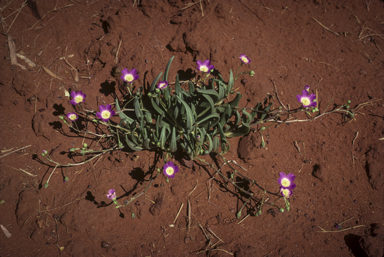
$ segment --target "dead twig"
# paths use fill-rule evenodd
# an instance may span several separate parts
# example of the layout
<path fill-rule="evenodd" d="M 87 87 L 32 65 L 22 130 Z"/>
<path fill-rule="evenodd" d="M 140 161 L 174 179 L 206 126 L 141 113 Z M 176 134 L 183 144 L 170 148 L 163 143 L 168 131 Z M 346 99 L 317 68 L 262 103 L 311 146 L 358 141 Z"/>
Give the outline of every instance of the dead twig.
<path fill-rule="evenodd" d="M 273 79 L 271 79 L 269 80 L 273 83 L 274 87 L 274 91 L 277 98 L 281 106 L 283 106 L 288 112 L 288 110 L 281 101 L 278 95 L 277 89 Z"/>
<path fill-rule="evenodd" d="M 27 145 L 29 146 L 25 146 L 21 148 L 15 150 L 1 156 L 0 157 L 1 158 L 2 158 L 8 155 L 18 151 L 21 150 L 22 150 L 31 146 L 32 145 Z"/>
<path fill-rule="evenodd" d="M 16 15 L 16 16 L 9 27 L 6 33 L 7 35 L 9 31 L 17 18 L 21 11 L 27 4 L 27 0 L 25 0 L 22 5 L 19 9 Z"/>
<path fill-rule="evenodd" d="M 45 14 L 44 14 L 42 18 L 33 25 L 30 29 L 32 29 L 41 21 L 50 13 L 52 12 L 59 11 L 62 9 L 67 8 L 75 5 L 73 4 L 68 5 L 61 7 L 57 8 L 57 3 L 58 5 L 59 0 L 57 0 L 56 4 L 55 5 L 54 9 L 53 9 L 49 11 Z"/>
<path fill-rule="evenodd" d="M 179 215 L 183 207 L 184 203 L 182 203 L 174 220 L 173 223 L 168 226 L 173 227 L 174 227 L 174 226 Z"/>
<path fill-rule="evenodd" d="M 338 36 L 339 36 L 341 35 L 331 30 L 327 27 L 325 26 L 320 22 L 314 18 L 312 16 L 313 21 L 314 20 L 321 26 L 325 29 L 334 34 Z"/>
<path fill-rule="evenodd" d="M 59 76 L 55 74 L 47 68 L 43 66 L 42 65 L 43 70 L 48 74 L 53 77 L 57 79 L 61 80 L 63 79 Z"/>

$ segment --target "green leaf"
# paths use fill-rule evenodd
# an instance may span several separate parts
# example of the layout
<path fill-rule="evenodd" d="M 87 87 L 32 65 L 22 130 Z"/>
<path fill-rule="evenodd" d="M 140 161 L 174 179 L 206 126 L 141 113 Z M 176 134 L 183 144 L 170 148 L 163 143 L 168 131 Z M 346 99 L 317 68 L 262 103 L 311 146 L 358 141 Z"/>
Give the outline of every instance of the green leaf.
<path fill-rule="evenodd" d="M 176 136 L 176 128 L 174 127 L 173 126 L 172 131 L 170 146 L 170 152 L 175 152 L 177 151 Z"/>
<path fill-rule="evenodd" d="M 233 88 L 234 84 L 233 73 L 231 69 L 230 71 L 230 75 L 228 85 L 228 90 L 227 97 Z"/>
<path fill-rule="evenodd" d="M 144 116 L 146 119 L 146 121 L 148 124 L 152 124 L 152 116 L 151 112 L 150 112 L 146 110 L 144 110 Z"/>
<path fill-rule="evenodd" d="M 199 105 L 197 106 L 198 110 L 202 109 L 204 110 L 200 111 L 197 117 L 201 117 L 202 116 L 206 113 L 213 113 L 214 111 L 214 103 L 212 99 L 209 95 L 204 95 L 203 93 L 202 97 L 204 97 L 206 101 L 201 101 Z"/>
<path fill-rule="evenodd" d="M 183 105 L 185 109 L 186 113 L 186 126 L 187 130 L 192 130 L 192 126 L 194 125 L 195 121 L 194 122 L 194 117 L 190 108 L 186 102 L 179 97 L 178 98 L 179 100 Z"/>
<path fill-rule="evenodd" d="M 127 134 L 125 135 L 126 139 L 126 142 L 129 148 L 130 148 L 134 151 L 139 151 L 143 150 L 143 148 L 135 145 L 134 143 L 129 140 Z"/>
<path fill-rule="evenodd" d="M 155 89 L 155 87 L 159 79 L 162 74 L 162 71 L 155 79 L 152 83 L 149 91 L 150 92 L 152 93 Z"/>
<path fill-rule="evenodd" d="M 271 103 L 262 111 L 266 112 L 265 114 L 264 112 L 261 116 L 260 120 L 262 120 L 266 117 L 267 113 L 268 112 L 271 107 L 273 104 L 274 103 Z"/>
<path fill-rule="evenodd" d="M 212 151 L 213 147 L 213 143 L 211 138 L 209 134 L 206 134 L 206 135 L 208 139 L 208 153 L 210 153 Z"/>
<path fill-rule="evenodd" d="M 161 149 L 165 150 L 165 144 L 170 133 L 169 125 L 167 124 L 165 124 L 162 129 L 160 136 L 160 145 Z M 168 130 L 168 135 L 167 133 Z"/>
<path fill-rule="evenodd" d="M 171 64 L 174 58 L 174 56 L 172 56 L 168 62 L 167 66 L 166 67 L 162 81 L 168 81 L 168 75 L 170 67 Z"/>
<path fill-rule="evenodd" d="M 151 103 L 151 104 L 153 108 L 159 115 L 163 115 L 164 113 L 164 112 L 158 105 L 153 98 L 150 99 Z"/>
<path fill-rule="evenodd" d="M 135 97 L 134 102 L 134 109 L 137 119 L 141 119 L 141 118 L 143 115 L 143 113 L 141 109 L 140 103 L 138 99 L 138 98 Z"/>
<path fill-rule="evenodd" d="M 218 92 L 219 96 L 219 101 L 223 100 L 223 98 L 225 98 L 226 89 L 227 89 L 226 85 L 222 82 L 217 80 L 216 79 L 217 83 L 218 90 L 219 94 Z"/>
<path fill-rule="evenodd" d="M 237 108 L 239 104 L 240 100 L 242 97 L 242 96 L 238 91 L 237 94 L 235 98 L 229 103 L 231 107 L 233 107 Z"/>
<path fill-rule="evenodd" d="M 238 110 L 234 110 L 235 116 L 235 125 L 238 126 L 239 125 L 241 121 L 241 117 L 239 111 Z"/>
<path fill-rule="evenodd" d="M 220 145 L 220 141 L 218 137 L 214 137 L 213 140 L 213 147 L 212 152 L 218 153 L 218 149 Z"/>
<path fill-rule="evenodd" d="M 238 137 L 243 136 L 248 134 L 250 130 L 250 128 L 249 124 L 243 123 L 242 122 L 241 126 L 236 129 L 225 133 L 226 137 L 229 138 L 234 137 Z"/>
<path fill-rule="evenodd" d="M 219 123 L 222 128 L 225 126 L 231 117 L 232 111 L 231 107 L 228 104 L 225 110 L 221 115 L 221 118 Z"/>
<path fill-rule="evenodd" d="M 192 95 L 195 91 L 195 87 L 193 83 L 194 82 L 189 81 L 188 86 L 189 84 L 189 93 Z"/>
<path fill-rule="evenodd" d="M 180 98 L 181 96 L 181 91 L 182 91 L 179 81 L 179 76 L 177 73 L 176 77 L 175 86 L 175 92 Z"/>
<path fill-rule="evenodd" d="M 252 115 L 249 113 L 244 109 L 243 108 L 242 113 L 243 123 L 248 123 L 248 124 L 250 123 L 252 119 Z"/>
<path fill-rule="evenodd" d="M 219 99 L 219 95 L 217 91 L 213 89 L 196 89 L 196 91 L 200 94 L 205 95 L 209 95 L 212 99 L 214 103 L 217 103 Z"/>
<path fill-rule="evenodd" d="M 261 105 L 262 104 L 258 102 L 254 108 L 253 109 L 251 113 L 252 117 L 252 121 L 258 113 L 257 111 L 258 111 Z"/>
<path fill-rule="evenodd" d="M 143 144 L 144 148 L 147 149 L 151 149 L 150 146 L 150 139 L 148 138 L 146 139 L 144 139 Z"/>
<path fill-rule="evenodd" d="M 122 111 L 121 113 L 121 109 L 118 102 L 118 100 L 116 97 L 116 109 L 118 112 L 120 119 L 122 119 L 122 121 L 128 125 L 132 124 L 134 121 L 134 120 L 130 118 L 125 114 Z"/>
<path fill-rule="evenodd" d="M 199 127 L 204 127 L 209 123 L 207 122 L 211 122 L 210 126 L 205 130 L 208 131 L 209 131 L 210 128 L 214 126 L 219 122 L 220 118 L 219 114 L 215 113 L 209 115 L 196 123 Z"/>
<path fill-rule="evenodd" d="M 220 75 L 222 74 L 218 74 L 218 77 L 221 82 L 224 82 L 224 80 L 222 76 Z"/>

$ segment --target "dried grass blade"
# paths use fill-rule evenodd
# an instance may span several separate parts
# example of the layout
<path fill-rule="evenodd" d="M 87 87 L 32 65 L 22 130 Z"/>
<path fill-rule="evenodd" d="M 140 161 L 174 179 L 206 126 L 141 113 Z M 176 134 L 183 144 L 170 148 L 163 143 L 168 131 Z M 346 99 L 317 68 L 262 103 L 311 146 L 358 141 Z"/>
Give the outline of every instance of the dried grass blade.
<path fill-rule="evenodd" d="M 43 66 L 42 67 L 46 73 L 53 77 L 57 79 L 61 80 L 63 79 L 59 76 L 55 74 L 47 68 Z"/>

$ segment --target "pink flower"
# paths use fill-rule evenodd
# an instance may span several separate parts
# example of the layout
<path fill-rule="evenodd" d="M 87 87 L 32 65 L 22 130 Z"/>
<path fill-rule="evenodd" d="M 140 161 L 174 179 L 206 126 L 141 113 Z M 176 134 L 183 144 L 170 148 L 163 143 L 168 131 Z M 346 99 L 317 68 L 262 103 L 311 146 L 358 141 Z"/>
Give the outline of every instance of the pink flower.
<path fill-rule="evenodd" d="M 116 198 L 116 193 L 114 189 L 111 189 L 108 191 L 107 198 L 111 200 L 115 200 Z"/>
<path fill-rule="evenodd" d="M 281 186 L 281 187 L 285 189 L 288 188 L 292 190 L 293 189 L 297 186 L 293 182 L 295 178 L 295 175 L 291 173 L 290 172 L 287 176 L 284 172 L 282 172 L 278 174 L 281 176 L 279 177 L 278 182 Z"/>
<path fill-rule="evenodd" d="M 115 116 L 115 111 L 112 110 L 110 104 L 108 104 L 105 106 L 101 105 L 99 106 L 100 112 L 97 112 L 96 115 L 97 117 L 105 122 L 109 122 L 108 121 L 114 114 Z"/>
<path fill-rule="evenodd" d="M 71 92 L 71 96 L 73 99 L 69 102 L 74 105 L 84 102 L 85 100 L 86 95 L 82 93 L 82 91 L 77 92 L 73 91 Z"/>
<path fill-rule="evenodd" d="M 120 78 L 129 83 L 132 83 L 133 81 L 138 79 L 139 77 L 140 76 L 136 74 L 137 72 L 137 70 L 135 69 L 131 69 L 133 70 L 128 71 L 128 69 L 123 69 L 122 72 L 122 76 Z"/>
<path fill-rule="evenodd" d="M 317 95 L 313 94 L 308 95 L 309 87 L 310 86 L 306 85 L 304 90 L 302 91 L 302 95 L 297 95 L 297 99 L 301 104 L 302 102 L 303 107 L 307 108 L 308 107 L 316 107 L 317 105 L 316 100 L 316 96 Z"/>
<path fill-rule="evenodd" d="M 174 178 L 176 172 L 177 173 L 179 171 L 179 167 L 174 164 L 173 162 L 167 162 L 163 167 L 163 172 L 166 176 L 170 178 Z"/>
<path fill-rule="evenodd" d="M 251 59 L 245 55 L 243 54 L 241 54 L 239 58 L 244 64 L 249 64 L 251 61 Z"/>
<path fill-rule="evenodd" d="M 214 66 L 210 64 L 210 61 L 208 60 L 206 60 L 203 62 L 199 60 L 197 62 L 197 69 L 202 72 L 206 72 L 204 73 L 210 72 L 213 68 L 214 70 Z"/>

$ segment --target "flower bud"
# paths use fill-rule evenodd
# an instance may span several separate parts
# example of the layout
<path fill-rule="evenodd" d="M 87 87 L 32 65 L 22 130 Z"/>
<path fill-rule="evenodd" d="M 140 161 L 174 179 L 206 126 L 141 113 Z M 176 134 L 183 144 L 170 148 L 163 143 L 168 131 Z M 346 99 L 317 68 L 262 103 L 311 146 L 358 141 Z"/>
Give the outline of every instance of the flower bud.
<path fill-rule="evenodd" d="M 351 100 L 348 100 L 347 103 L 350 104 L 351 102 Z"/>
<path fill-rule="evenodd" d="M 241 211 L 239 211 L 236 215 L 236 216 L 238 220 L 241 216 Z"/>
<path fill-rule="evenodd" d="M 280 208 L 279 210 L 282 214 L 285 210 L 284 208 Z"/>

